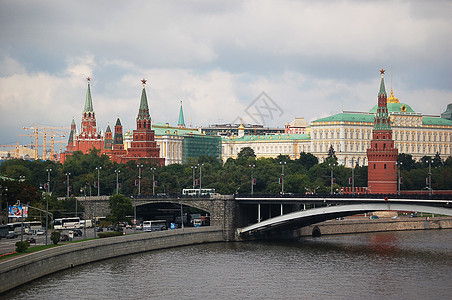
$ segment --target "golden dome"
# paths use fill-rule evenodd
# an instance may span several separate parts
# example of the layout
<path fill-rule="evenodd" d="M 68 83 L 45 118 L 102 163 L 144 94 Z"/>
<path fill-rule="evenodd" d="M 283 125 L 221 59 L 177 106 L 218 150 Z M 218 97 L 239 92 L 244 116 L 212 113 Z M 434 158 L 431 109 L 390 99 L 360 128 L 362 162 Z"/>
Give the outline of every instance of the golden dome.
<path fill-rule="evenodd" d="M 394 96 L 393 94 L 393 90 L 391 88 L 391 93 L 389 97 L 387 99 L 387 103 L 399 103 L 399 99 Z"/>

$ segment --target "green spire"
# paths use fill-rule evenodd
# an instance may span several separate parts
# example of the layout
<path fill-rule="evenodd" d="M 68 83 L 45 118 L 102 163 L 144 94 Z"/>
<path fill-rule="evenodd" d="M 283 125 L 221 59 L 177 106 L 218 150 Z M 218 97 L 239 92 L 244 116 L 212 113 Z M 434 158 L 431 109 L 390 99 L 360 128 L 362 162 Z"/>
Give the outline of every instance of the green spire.
<path fill-rule="evenodd" d="M 384 76 L 383 76 L 384 74 L 385 73 L 381 74 L 381 80 L 380 87 L 379 96 L 383 96 L 383 94 L 386 98 L 387 97 L 386 90 L 385 92 Z"/>
<path fill-rule="evenodd" d="M 139 110 L 137 118 L 137 122 L 139 120 L 150 120 L 150 117 L 148 104 L 145 87 L 146 81 L 145 79 L 142 80 L 143 86 Z"/>
<path fill-rule="evenodd" d="M 180 107 L 179 118 L 178 123 L 178 127 L 185 127 L 184 117 L 183 112 L 182 101 L 180 101 L 181 106 Z"/>
<path fill-rule="evenodd" d="M 74 126 L 76 125 L 75 122 L 74 118 L 72 118 L 72 122 L 71 125 Z"/>
<path fill-rule="evenodd" d="M 84 111 L 82 112 L 94 112 L 93 107 L 91 95 L 90 86 L 90 79 L 89 77 L 87 78 L 88 82 L 88 86 L 86 96 Z"/>
<path fill-rule="evenodd" d="M 111 129 L 109 123 L 106 130 L 106 132 L 111 132 Z"/>
<path fill-rule="evenodd" d="M 121 126 L 121 124 L 119 116 L 118 116 L 115 126 Z"/>

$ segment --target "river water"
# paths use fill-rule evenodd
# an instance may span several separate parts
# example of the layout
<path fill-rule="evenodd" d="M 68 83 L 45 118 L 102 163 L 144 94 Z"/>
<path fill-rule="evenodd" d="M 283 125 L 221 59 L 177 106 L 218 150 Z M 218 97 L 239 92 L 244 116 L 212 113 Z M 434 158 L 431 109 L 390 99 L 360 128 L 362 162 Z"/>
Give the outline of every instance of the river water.
<path fill-rule="evenodd" d="M 427 231 L 414 231 L 323 236 L 319 238 L 305 238 L 297 242 L 259 242 L 206 244 L 148 252 L 103 261 L 60 272 L 20 287 L 4 295 L 2 299 L 212 299 L 452 299 L 452 230 L 431 230 Z"/>

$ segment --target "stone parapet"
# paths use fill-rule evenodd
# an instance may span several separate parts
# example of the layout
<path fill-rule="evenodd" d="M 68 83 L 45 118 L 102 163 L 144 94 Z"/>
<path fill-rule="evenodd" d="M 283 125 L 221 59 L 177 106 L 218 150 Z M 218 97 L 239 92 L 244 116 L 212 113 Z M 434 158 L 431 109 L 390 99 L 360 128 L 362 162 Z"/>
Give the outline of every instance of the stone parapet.
<path fill-rule="evenodd" d="M 189 228 L 127 235 L 116 237 L 98 239 L 64 245 L 29 254 L 23 255 L 7 260 L 0 262 L 0 294 L 17 286 L 18 286 L 43 276 L 66 269 L 92 262 L 125 255 L 154 250 L 189 245 L 224 241 L 224 233 L 222 228 L 218 226 L 209 226 L 198 228 Z"/>

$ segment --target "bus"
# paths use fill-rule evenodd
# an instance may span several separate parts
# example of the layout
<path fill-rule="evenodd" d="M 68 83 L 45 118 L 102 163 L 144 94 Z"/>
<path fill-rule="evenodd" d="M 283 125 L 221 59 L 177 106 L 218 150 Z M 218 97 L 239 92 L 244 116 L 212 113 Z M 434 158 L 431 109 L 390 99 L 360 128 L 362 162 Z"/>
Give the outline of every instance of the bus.
<path fill-rule="evenodd" d="M 70 218 L 65 218 L 55 219 L 54 222 L 54 229 L 58 230 L 69 229 L 79 229 L 80 227 L 80 218 L 78 217 L 68 217 Z"/>
<path fill-rule="evenodd" d="M 200 196 L 215 194 L 215 189 L 211 188 L 207 188 L 205 189 L 183 189 L 182 194 L 182 195 L 189 196 L 197 196 L 202 195 Z"/>
<path fill-rule="evenodd" d="M 153 220 L 151 221 L 144 221 L 143 224 L 143 231 L 151 232 L 154 231 L 160 231 L 168 229 L 166 223 L 168 222 L 165 220 Z"/>
<path fill-rule="evenodd" d="M 32 234 L 37 231 L 37 230 L 42 229 L 42 223 L 39 221 L 28 221 L 24 222 L 24 233 L 27 234 Z"/>
<path fill-rule="evenodd" d="M 84 228 L 85 226 L 86 223 L 86 228 L 90 228 L 94 226 L 91 224 L 93 224 L 92 220 L 88 219 L 89 220 L 80 220 L 80 228 Z"/>
<path fill-rule="evenodd" d="M 200 217 L 193 219 L 193 225 L 194 227 L 209 226 L 210 224 L 210 217 L 208 216 L 203 216 L 201 217 Z"/>
<path fill-rule="evenodd" d="M 9 233 L 15 233 L 13 232 L 20 234 L 21 232 L 22 222 L 15 222 L 13 223 L 9 223 L 7 224 Z"/>
<path fill-rule="evenodd" d="M 9 226 L 7 225 L 0 225 L 0 238 L 4 238 L 7 237 L 7 236 L 9 232 Z"/>

